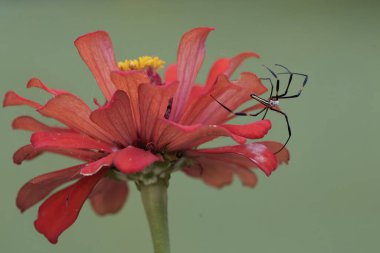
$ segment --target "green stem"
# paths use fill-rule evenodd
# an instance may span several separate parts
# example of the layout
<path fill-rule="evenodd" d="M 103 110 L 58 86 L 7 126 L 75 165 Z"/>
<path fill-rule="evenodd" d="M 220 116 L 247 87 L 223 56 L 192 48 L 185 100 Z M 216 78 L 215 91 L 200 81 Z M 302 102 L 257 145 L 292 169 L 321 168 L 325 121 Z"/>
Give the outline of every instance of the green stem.
<path fill-rule="evenodd" d="M 148 220 L 155 253 L 170 253 L 169 236 L 168 226 L 167 207 L 167 185 L 165 181 L 161 180 L 153 184 L 147 185 L 140 185 L 141 196 L 144 207 Z"/>

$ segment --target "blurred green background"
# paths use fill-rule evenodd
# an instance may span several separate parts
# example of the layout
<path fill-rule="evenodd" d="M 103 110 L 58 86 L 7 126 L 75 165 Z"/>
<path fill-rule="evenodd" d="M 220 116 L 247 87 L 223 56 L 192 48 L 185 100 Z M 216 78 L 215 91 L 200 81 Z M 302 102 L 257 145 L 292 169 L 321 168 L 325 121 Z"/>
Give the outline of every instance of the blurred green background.
<path fill-rule="evenodd" d="M 0 94 L 10 89 L 43 102 L 49 98 L 44 92 L 24 89 L 29 77 L 37 76 L 52 87 L 63 88 L 79 95 L 90 104 L 93 97 L 102 98 L 94 80 L 77 54 L 72 42 L 77 36 L 99 29 L 107 30 L 112 37 L 118 60 L 146 55 L 157 55 L 169 62 L 174 62 L 179 38 L 188 29 L 199 26 L 213 26 L 217 28 L 207 40 L 207 57 L 198 81 L 203 81 L 212 62 L 220 56 L 232 56 L 242 51 L 255 51 L 262 56 L 260 60 L 249 60 L 241 67 L 241 71 L 253 71 L 263 76 L 268 75 L 261 66 L 281 63 L 296 71 L 309 74 L 311 80 L 300 98 L 283 102 L 282 107 L 290 117 L 293 135 L 288 147 L 292 155 L 289 166 L 281 166 L 269 179 L 259 172 L 260 182 L 255 189 L 244 188 L 237 179 L 232 186 L 217 191 L 178 172 L 173 176 L 169 190 L 169 208 L 172 252 L 191 253 L 198 252 L 203 253 L 258 252 L 262 253 L 379 252 L 380 220 L 380 172 L 378 163 L 380 134 L 379 107 L 376 103 L 380 95 L 380 5 L 378 1 L 300 1 L 262 0 L 208 1 L 146 1 L 8 1 L 0 0 Z M 29 133 L 12 131 L 10 126 L 12 119 L 19 115 L 36 113 L 25 107 L 1 109 L 0 238 L 0 252 L 152 252 L 149 232 L 138 193 L 133 185 L 128 203 L 119 214 L 102 218 L 96 216 L 86 203 L 76 223 L 61 236 L 58 244 L 54 246 L 34 230 L 33 222 L 37 214 L 37 207 L 21 215 L 15 206 L 15 199 L 18 189 L 33 176 L 74 164 L 76 161 L 49 154 L 17 167 L 11 160 L 12 152 L 29 140 Z M 286 139 L 286 126 L 281 117 L 272 114 L 274 128 L 267 138 L 282 141 Z M 224 140 L 209 145 L 231 143 Z M 245 122 L 252 120 L 243 117 L 237 120 Z"/>

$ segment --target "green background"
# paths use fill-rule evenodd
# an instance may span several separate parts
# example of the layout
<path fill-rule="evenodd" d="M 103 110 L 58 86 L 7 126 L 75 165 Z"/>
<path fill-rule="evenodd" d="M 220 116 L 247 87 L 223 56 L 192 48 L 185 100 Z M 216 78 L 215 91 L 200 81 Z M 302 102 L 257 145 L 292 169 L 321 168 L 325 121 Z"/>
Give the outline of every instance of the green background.
<path fill-rule="evenodd" d="M 36 76 L 52 87 L 66 89 L 81 96 L 90 104 L 93 97 L 102 98 L 93 78 L 77 54 L 72 41 L 79 35 L 99 29 L 107 30 L 112 37 L 118 60 L 145 55 L 157 55 L 169 62 L 174 62 L 179 38 L 188 29 L 199 26 L 216 26 L 207 42 L 207 57 L 198 80 L 203 81 L 213 60 L 223 56 L 232 56 L 242 51 L 255 51 L 262 56 L 260 60 L 250 60 L 241 67 L 241 71 L 253 71 L 263 76 L 268 76 L 260 64 L 281 63 L 296 71 L 309 74 L 310 80 L 301 97 L 283 102 L 282 107 L 290 117 L 293 135 L 288 147 L 292 155 L 289 166 L 281 166 L 269 179 L 259 172 L 260 182 L 255 189 L 244 188 L 236 179 L 233 185 L 220 190 L 213 189 L 180 173 L 173 175 L 169 192 L 169 208 L 172 252 L 190 253 L 199 252 L 203 253 L 258 252 L 262 253 L 379 252 L 380 214 L 379 124 L 380 68 L 380 5 L 378 1 L 269 1 L 203 1 L 199 0 L 185 1 L 8 1 L 0 0 L 0 94 L 11 89 L 45 103 L 49 96 L 37 90 L 26 90 L 25 85 L 30 77 Z M 28 141 L 30 133 L 11 131 L 11 120 L 19 115 L 36 113 L 25 107 L 1 109 L 0 236 L 0 252 L 121 252 L 152 252 L 149 233 L 137 190 L 133 186 L 128 202 L 119 214 L 102 218 L 96 216 L 87 203 L 83 209 L 77 222 L 62 235 L 58 244 L 54 246 L 34 230 L 33 223 L 37 213 L 36 207 L 21 215 L 14 205 L 17 190 L 30 178 L 48 171 L 73 165 L 76 161 L 49 154 L 17 167 L 11 163 L 12 152 Z M 282 141 L 286 138 L 286 127 L 281 117 L 272 114 L 274 128 L 267 138 Z M 214 146 L 232 142 L 223 140 L 209 144 Z M 253 119 L 239 118 L 242 123 Z"/>

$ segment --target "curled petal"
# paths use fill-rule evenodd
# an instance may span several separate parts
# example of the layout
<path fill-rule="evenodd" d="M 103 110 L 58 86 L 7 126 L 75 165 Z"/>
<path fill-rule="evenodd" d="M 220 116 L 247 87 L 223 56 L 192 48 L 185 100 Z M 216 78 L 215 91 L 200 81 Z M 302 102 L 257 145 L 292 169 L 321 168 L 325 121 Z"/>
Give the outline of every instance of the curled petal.
<path fill-rule="evenodd" d="M 271 123 L 270 120 L 264 119 L 266 120 L 262 120 L 243 125 L 239 125 L 225 124 L 221 126 L 227 129 L 232 133 L 236 135 L 251 139 L 258 139 L 262 138 L 267 134 L 271 127 Z"/>
<path fill-rule="evenodd" d="M 118 152 L 117 152 L 113 162 L 116 167 L 122 172 L 128 174 L 139 172 L 156 161 L 160 160 L 160 158 L 148 151 L 130 146 Z"/>
<path fill-rule="evenodd" d="M 42 89 L 51 94 L 55 96 L 63 93 L 67 93 L 67 92 L 63 90 L 53 89 L 46 86 L 40 79 L 36 78 L 33 78 L 29 80 L 27 84 L 27 88 L 29 88 L 33 87 Z"/>
<path fill-rule="evenodd" d="M 170 98 L 171 98 L 177 89 L 178 83 L 174 82 L 175 83 L 168 84 L 164 86 L 160 86 L 148 84 L 143 84 L 139 86 L 139 97 L 140 121 L 142 126 L 143 126 L 140 132 L 140 138 L 144 141 L 148 142 L 154 139 L 159 137 L 159 133 L 157 130 L 157 121 L 162 118 L 163 118 L 167 110 Z"/>
<path fill-rule="evenodd" d="M 234 57 L 230 58 L 222 58 L 217 60 L 213 65 L 210 70 L 207 80 L 206 85 L 206 89 L 209 89 L 214 83 L 217 79 L 218 75 L 223 74 L 227 76 L 227 77 L 231 77 L 232 75 L 235 71 L 242 63 L 245 59 L 254 57 L 259 59 L 259 55 L 253 52 L 244 52 L 240 54 L 239 54 Z"/>
<path fill-rule="evenodd" d="M 282 164 L 283 163 L 288 164 L 289 160 L 290 160 L 290 156 L 289 152 L 287 148 L 283 148 L 280 152 L 275 154 L 278 164 Z M 268 148 L 274 153 L 280 150 L 283 146 L 283 144 L 278 142 L 268 141 L 261 141 L 263 142 L 258 142 L 264 145 Z"/>
<path fill-rule="evenodd" d="M 49 197 L 40 207 L 38 213 L 38 217 L 34 223 L 36 230 L 43 234 L 50 242 L 54 244 L 57 243 L 59 235 L 74 223 L 77 218 L 82 207 L 85 201 L 95 186 L 108 170 L 102 170 L 101 172 L 89 177 L 82 177 L 79 181 Z"/>
<path fill-rule="evenodd" d="M 3 102 L 3 107 L 12 106 L 25 105 L 36 109 L 40 107 L 41 106 L 40 104 L 36 102 L 25 98 L 17 94 L 16 92 L 12 91 L 8 91 L 5 95 Z"/>
<path fill-rule="evenodd" d="M 113 140 L 117 142 L 126 146 L 130 144 L 137 139 L 137 131 L 132 110 L 131 109 L 130 102 L 129 98 L 125 92 L 118 89 L 113 95 L 111 101 L 106 105 L 96 110 L 91 113 L 90 118 L 93 122 L 113 136 Z"/>
<path fill-rule="evenodd" d="M 38 109 L 38 110 L 42 115 L 53 118 L 59 121 L 69 127 L 75 130 L 86 134 L 97 139 L 99 139 L 112 144 L 112 137 L 110 137 L 108 133 L 103 130 L 90 120 L 90 116 L 91 110 L 81 99 L 71 94 L 65 93 L 67 94 L 60 94 L 56 96 L 51 99 L 42 107 Z"/>
<path fill-rule="evenodd" d="M 75 166 L 56 171 L 41 175 L 36 177 L 32 179 L 28 182 L 19 190 L 16 201 L 16 204 L 22 213 L 23 212 L 37 203 L 48 195 L 48 194 L 61 185 L 65 183 L 78 178 L 80 168 L 84 165 L 77 165 Z"/>
<path fill-rule="evenodd" d="M 120 71 L 116 71 L 111 73 L 111 78 L 117 89 L 125 91 L 129 98 L 130 102 L 130 106 L 132 110 L 133 115 L 136 127 L 139 131 L 141 129 L 140 120 L 139 104 L 138 91 L 139 86 L 144 83 L 150 83 L 149 79 L 143 71 L 132 71 L 124 72 Z"/>
<path fill-rule="evenodd" d="M 13 162 L 16 164 L 20 165 L 23 161 L 27 160 L 31 160 L 35 158 L 41 154 L 43 152 L 37 150 L 30 144 L 23 146 L 16 151 L 13 155 Z"/>
<path fill-rule="evenodd" d="M 93 162 L 85 164 L 82 169 L 81 168 L 80 174 L 86 176 L 91 176 L 97 173 L 104 167 L 108 167 L 112 165 L 113 164 L 113 160 L 116 153 L 112 153 L 108 155 Z"/>
<path fill-rule="evenodd" d="M 257 143 L 250 143 L 244 145 L 230 146 L 208 149 L 195 150 L 187 151 L 186 153 L 189 157 L 193 157 L 195 160 L 200 159 L 205 156 L 209 159 L 221 160 L 225 159 L 230 158 L 231 162 L 239 164 L 240 166 L 244 165 L 238 160 L 242 160 L 244 163 L 249 162 L 251 163 L 251 167 L 257 167 L 261 169 L 268 177 L 274 169 L 275 170 L 277 166 L 277 162 L 276 158 L 270 149 L 268 149 L 265 145 Z"/>
<path fill-rule="evenodd" d="M 103 151 L 108 152 L 112 152 L 113 146 L 99 140 L 96 140 L 85 135 L 77 133 L 59 132 L 38 132 L 31 135 L 31 142 L 34 148 L 38 149 L 41 148 L 63 148 L 86 149 L 90 149 L 88 150 L 94 149 Z"/>
<path fill-rule="evenodd" d="M 170 116 L 170 119 L 177 122 L 179 121 L 181 117 L 186 103 L 195 80 L 204 58 L 205 54 L 205 42 L 210 31 L 214 30 L 214 28 L 204 27 L 200 27 L 191 30 L 184 34 L 180 42 L 178 50 L 177 63 L 177 77 L 180 85 L 174 97 L 173 102 L 172 112 Z"/>
<path fill-rule="evenodd" d="M 95 187 L 90 197 L 91 204 L 96 213 L 100 215 L 104 215 L 116 213 L 122 208 L 128 196 L 128 191 L 129 193 L 127 182 L 113 179 L 107 177 L 102 178 Z"/>
<path fill-rule="evenodd" d="M 116 89 L 112 83 L 110 78 L 110 74 L 112 71 L 119 70 L 115 58 L 114 51 L 111 39 L 106 31 L 97 31 L 92 33 L 86 34 L 76 39 L 74 43 L 77 48 L 80 55 L 84 62 L 85 62 L 95 78 L 99 86 L 107 100 L 110 100 L 112 96 Z"/>
<path fill-rule="evenodd" d="M 63 128 L 55 127 L 51 127 L 29 116 L 18 116 L 12 123 L 12 128 L 15 129 L 21 129 L 23 130 L 35 132 L 40 131 L 46 131 L 44 132 L 51 131 L 71 131 L 71 130 Z"/>

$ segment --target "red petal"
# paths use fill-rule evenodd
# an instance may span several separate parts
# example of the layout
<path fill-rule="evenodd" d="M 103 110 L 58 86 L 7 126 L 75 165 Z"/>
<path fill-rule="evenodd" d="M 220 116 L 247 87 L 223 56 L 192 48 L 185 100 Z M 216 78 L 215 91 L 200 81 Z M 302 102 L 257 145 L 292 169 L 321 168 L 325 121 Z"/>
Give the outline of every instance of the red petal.
<path fill-rule="evenodd" d="M 24 146 L 20 148 L 14 153 L 13 158 L 13 162 L 17 164 L 21 164 L 24 160 L 31 160 L 38 156 L 44 152 L 49 152 L 67 156 L 88 162 L 93 161 L 101 158 L 106 154 L 97 152 L 85 150 L 73 149 L 67 148 L 63 149 L 57 148 L 44 148 L 36 149 L 30 144 Z"/>
<path fill-rule="evenodd" d="M 257 143 L 250 143 L 244 145 L 230 146 L 208 149 L 203 149 L 191 151 L 186 152 L 187 155 L 196 159 L 200 156 L 204 156 L 215 159 L 220 160 L 227 159 L 227 154 L 233 155 L 233 161 L 238 160 L 242 158 L 245 158 L 252 163 L 252 167 L 259 167 L 268 177 L 272 171 L 276 169 L 277 165 L 277 160 L 272 151 L 268 149 L 265 145 Z M 240 162 L 238 162 L 241 166 Z"/>
<path fill-rule="evenodd" d="M 34 223 L 36 230 L 43 234 L 53 244 L 57 243 L 60 234 L 74 223 L 77 218 L 82 207 L 85 201 L 98 181 L 103 177 L 108 170 L 104 170 L 100 173 L 95 174 L 97 175 L 82 178 L 74 184 L 56 193 L 47 199 L 40 207 L 38 213 L 38 217 Z"/>
<path fill-rule="evenodd" d="M 30 144 L 28 145 L 23 146 L 16 151 L 13 156 L 13 161 L 14 163 L 19 165 L 20 164 L 25 160 L 31 160 L 38 156 L 43 152 L 39 151 L 38 151 Z"/>
<path fill-rule="evenodd" d="M 56 96 L 51 99 L 42 107 L 37 110 L 42 114 L 42 115 L 53 118 L 61 122 L 71 128 L 75 130 L 86 134 L 90 136 L 107 142 L 112 143 L 112 137 L 107 133 L 92 122 L 89 118 L 91 110 L 81 99 L 77 97 L 72 94 L 61 94 Z"/>
<path fill-rule="evenodd" d="M 201 144 L 212 140 L 218 137 L 227 136 L 233 138 L 236 142 L 240 143 L 244 143 L 246 139 L 232 133 L 227 129 L 223 127 L 215 125 L 203 125 L 199 124 L 190 126 L 178 124 L 171 121 L 163 120 L 159 120 L 156 127 L 159 132 L 158 137 L 154 142 L 157 146 L 157 148 L 165 148 L 168 150 L 184 150 L 199 146 Z"/>
<path fill-rule="evenodd" d="M 204 27 L 196 28 L 189 31 L 184 34 L 180 42 L 178 50 L 177 63 L 177 77 L 180 85 L 178 90 L 174 97 L 172 111 L 170 117 L 171 120 L 178 122 L 181 117 L 187 100 L 190 94 L 190 92 L 202 63 L 205 55 L 205 42 L 208 35 L 210 31 L 214 30 L 214 28 Z"/>
<path fill-rule="evenodd" d="M 112 146 L 108 144 L 98 140 L 93 139 L 85 135 L 77 133 L 57 132 L 38 132 L 31 135 L 31 142 L 34 148 L 38 149 L 40 148 L 44 149 L 45 148 L 63 148 L 86 149 L 90 149 L 88 150 L 94 149 L 103 151 L 108 152 L 112 152 L 113 148 Z"/>
<path fill-rule="evenodd" d="M 114 141 L 126 146 L 130 144 L 137 139 L 137 131 L 134 122 L 133 114 L 131 110 L 130 101 L 128 97 L 124 91 L 117 90 L 114 94 L 110 102 L 106 105 L 92 112 L 90 116 L 91 120 L 103 129 L 113 136 Z"/>
<path fill-rule="evenodd" d="M 112 95 L 116 89 L 112 83 L 110 77 L 111 72 L 118 69 L 114 54 L 114 51 L 111 39 L 108 34 L 104 31 L 97 31 L 92 33 L 86 34 L 76 39 L 74 43 L 77 48 L 79 53 L 83 60 L 87 65 L 95 78 L 99 86 L 107 100 L 111 99 Z"/>
<path fill-rule="evenodd" d="M 116 167 L 122 172 L 128 174 L 135 173 L 144 170 L 148 166 L 156 161 L 160 160 L 160 158 L 148 151 L 130 146 L 118 152 L 117 152 L 113 162 Z"/>
<path fill-rule="evenodd" d="M 95 187 L 90 197 L 91 203 L 93 208 L 97 214 L 102 215 L 117 213 L 123 206 L 127 198 L 129 192 L 127 183 L 124 181 L 117 180 L 106 177 L 101 179 Z"/>
<path fill-rule="evenodd" d="M 34 132 L 41 131 L 70 131 L 72 130 L 63 128 L 55 127 L 51 127 L 29 116 L 18 116 L 12 123 L 12 128 L 15 129 L 20 129 Z"/>
<path fill-rule="evenodd" d="M 177 65 L 175 64 L 171 64 L 166 68 L 164 77 L 165 83 L 165 84 L 169 84 L 173 82 L 177 81 Z"/>
<path fill-rule="evenodd" d="M 132 71 L 124 72 L 119 71 L 111 73 L 111 78 L 118 90 L 122 90 L 126 92 L 129 98 L 130 102 L 130 106 L 132 110 L 135 121 L 135 124 L 138 130 L 141 128 L 140 121 L 139 105 L 138 94 L 138 88 L 140 84 L 145 83 L 150 83 L 149 79 L 144 72 L 140 71 Z"/>
<path fill-rule="evenodd" d="M 27 84 L 27 88 L 35 87 L 38 88 L 42 89 L 51 94 L 55 96 L 63 93 L 67 93 L 67 92 L 63 90 L 53 89 L 46 86 L 40 79 L 36 78 L 33 78 L 29 80 Z"/>
<path fill-rule="evenodd" d="M 227 76 L 227 77 L 231 77 L 234 72 L 242 63 L 245 59 L 253 57 L 258 58 L 259 58 L 259 55 L 253 52 L 244 52 L 231 58 L 222 58 L 216 61 L 211 68 L 208 76 L 206 84 L 206 88 L 208 88 L 212 87 L 214 83 L 217 79 L 218 75 L 223 74 Z"/>
<path fill-rule="evenodd" d="M 252 168 L 252 162 L 247 162 L 243 163 L 235 161 L 234 157 L 229 154 L 224 154 L 219 156 L 205 156 L 197 157 L 195 164 L 191 167 L 182 170 L 188 175 L 197 178 L 202 178 L 205 183 L 214 187 L 220 188 L 225 186 L 231 184 L 232 180 L 232 174 L 236 174 L 240 179 L 244 186 L 253 187 L 257 184 L 257 178 L 256 174 L 248 169 Z M 241 160 L 240 156 L 238 159 Z"/>
<path fill-rule="evenodd" d="M 5 95 L 3 103 L 3 107 L 12 106 L 25 105 L 36 109 L 40 107 L 41 106 L 40 104 L 36 102 L 25 98 L 19 95 L 13 91 L 8 91 Z"/>
<path fill-rule="evenodd" d="M 139 86 L 139 100 L 140 118 L 141 126 L 143 126 L 140 131 L 140 137 L 142 141 L 148 142 L 158 138 L 159 134 L 157 127 L 157 120 L 164 118 L 165 113 L 170 99 L 174 94 L 178 86 L 179 85 L 175 82 L 164 86 L 160 86 L 149 84 L 143 84 Z"/>
<path fill-rule="evenodd" d="M 19 190 L 16 201 L 16 204 L 22 213 L 23 212 L 37 203 L 45 197 L 56 188 L 65 183 L 78 178 L 80 168 L 84 165 L 75 166 L 52 172 L 38 176 L 32 179 L 28 182 Z"/>
<path fill-rule="evenodd" d="M 195 96 L 188 106 L 181 121 L 184 124 L 195 124 L 199 123 L 206 124 L 219 124 L 226 121 L 231 113 L 225 109 L 212 98 L 211 95 L 224 105 L 232 110 L 235 110 L 244 103 L 251 100 L 250 94 L 254 93 L 259 95 L 266 91 L 265 87 L 257 76 L 248 72 L 243 72 L 239 80 L 232 82 L 230 82 L 226 76 L 220 75 L 212 88 L 212 92 L 205 91 L 197 98 Z"/>
<path fill-rule="evenodd" d="M 280 152 L 275 154 L 278 164 L 282 164 L 283 163 L 288 164 L 288 163 L 290 159 L 290 155 L 288 149 L 284 148 L 280 151 Z M 283 144 L 278 142 L 268 141 L 264 141 L 262 142 L 258 142 L 266 146 L 274 153 L 281 149 L 283 146 Z"/>
<path fill-rule="evenodd" d="M 88 163 L 81 169 L 80 174 L 84 175 L 85 176 L 91 176 L 99 172 L 103 167 L 107 167 L 112 165 L 113 163 L 114 156 L 116 155 L 116 151 L 115 153 L 112 153 L 107 156 L 104 157 L 91 163 Z"/>
<path fill-rule="evenodd" d="M 221 126 L 227 129 L 234 134 L 247 138 L 252 139 L 259 139 L 264 137 L 268 132 L 271 128 L 271 121 L 266 119 L 265 120 L 261 120 L 247 124 L 243 125 L 239 125 L 225 124 Z"/>
<path fill-rule="evenodd" d="M 107 154 L 103 153 L 94 151 L 75 149 L 66 148 L 64 149 L 48 149 L 45 151 L 58 154 L 63 155 L 74 158 L 84 161 L 91 162 L 99 159 L 105 156 Z"/>

